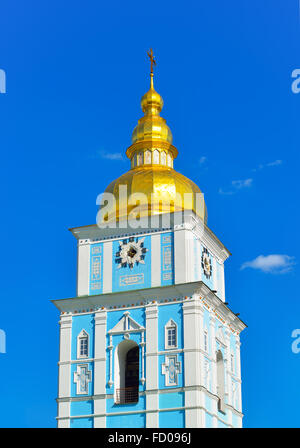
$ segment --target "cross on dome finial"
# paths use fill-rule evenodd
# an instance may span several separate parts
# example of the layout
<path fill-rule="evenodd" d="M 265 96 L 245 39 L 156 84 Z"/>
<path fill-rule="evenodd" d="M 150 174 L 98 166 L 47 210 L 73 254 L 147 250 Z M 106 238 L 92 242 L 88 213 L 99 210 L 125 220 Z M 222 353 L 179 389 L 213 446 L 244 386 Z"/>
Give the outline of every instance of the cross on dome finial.
<path fill-rule="evenodd" d="M 150 72 L 153 76 L 153 65 L 156 65 L 156 63 L 155 59 L 153 55 L 153 51 L 151 47 L 150 49 L 147 53 L 150 59 L 151 64 L 150 68 Z"/>

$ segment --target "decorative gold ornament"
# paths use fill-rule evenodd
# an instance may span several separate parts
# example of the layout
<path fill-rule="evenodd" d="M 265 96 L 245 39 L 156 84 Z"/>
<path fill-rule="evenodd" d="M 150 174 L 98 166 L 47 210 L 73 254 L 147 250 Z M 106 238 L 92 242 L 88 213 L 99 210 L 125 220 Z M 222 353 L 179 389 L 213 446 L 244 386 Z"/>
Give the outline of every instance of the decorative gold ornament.
<path fill-rule="evenodd" d="M 160 116 L 163 105 L 163 98 L 154 90 L 153 73 L 153 67 L 156 63 L 152 49 L 147 53 L 150 59 L 150 90 L 141 98 L 141 105 L 144 115 L 139 121 L 132 134 L 132 145 L 127 149 L 126 154 L 131 161 L 131 169 L 110 184 L 104 192 L 113 193 L 116 201 L 116 210 L 108 210 L 105 218 L 106 222 L 123 220 L 130 217 L 130 213 L 137 205 L 129 203 L 134 194 L 143 193 L 148 201 L 139 201 L 139 214 L 140 218 L 148 216 L 185 210 L 193 210 L 205 223 L 207 218 L 206 206 L 203 199 L 201 207 L 197 206 L 197 194 L 201 195 L 201 191 L 195 183 L 173 169 L 173 162 L 179 152 L 172 144 L 173 137 L 170 129 L 167 125 L 165 119 Z M 123 185 L 127 186 L 126 198 L 121 199 L 118 188 Z M 184 195 L 189 192 L 189 199 L 184 200 Z"/>

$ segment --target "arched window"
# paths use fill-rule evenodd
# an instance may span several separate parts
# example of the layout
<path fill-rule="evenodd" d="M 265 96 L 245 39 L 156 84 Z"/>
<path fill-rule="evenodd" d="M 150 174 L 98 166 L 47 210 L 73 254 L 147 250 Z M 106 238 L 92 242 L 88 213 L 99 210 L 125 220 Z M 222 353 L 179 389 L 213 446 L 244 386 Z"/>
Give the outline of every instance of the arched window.
<path fill-rule="evenodd" d="M 89 337 L 86 331 L 84 330 L 82 330 L 78 336 L 77 341 L 77 358 L 88 358 L 89 354 Z"/>
<path fill-rule="evenodd" d="M 175 322 L 174 322 L 171 318 L 165 326 L 165 349 L 176 348 L 177 348 L 177 326 Z"/>
<path fill-rule="evenodd" d="M 151 164 L 151 151 L 147 150 L 145 152 L 145 164 Z"/>
<path fill-rule="evenodd" d="M 224 413 L 225 413 L 225 404 L 224 400 L 225 396 L 225 378 L 224 363 L 223 356 L 221 350 L 218 350 L 216 355 L 217 369 L 217 384 L 218 406 L 218 410 Z"/>
<path fill-rule="evenodd" d="M 139 388 L 139 347 L 133 340 L 124 340 L 117 346 L 115 356 L 115 402 L 118 404 L 133 403 L 138 402 L 139 396 L 138 392 Z"/>
<path fill-rule="evenodd" d="M 139 166 L 143 164 L 143 154 L 141 151 L 139 154 L 138 152 L 137 161 L 137 165 Z"/>
<path fill-rule="evenodd" d="M 160 155 L 158 150 L 154 150 L 153 153 L 153 164 L 159 164 L 159 155 Z"/>
<path fill-rule="evenodd" d="M 167 164 L 169 167 L 173 167 L 173 160 L 170 154 L 168 154 L 167 157 Z"/>

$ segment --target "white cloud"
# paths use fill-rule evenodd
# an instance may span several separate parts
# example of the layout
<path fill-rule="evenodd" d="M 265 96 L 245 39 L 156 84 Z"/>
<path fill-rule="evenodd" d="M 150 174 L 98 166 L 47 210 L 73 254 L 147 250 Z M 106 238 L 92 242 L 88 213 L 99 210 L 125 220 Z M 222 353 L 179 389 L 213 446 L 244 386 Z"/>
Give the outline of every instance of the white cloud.
<path fill-rule="evenodd" d="M 282 160 L 278 159 L 277 160 L 270 162 L 266 164 L 261 164 L 256 168 L 252 169 L 253 173 L 254 172 L 260 171 L 266 167 L 272 167 L 281 165 L 283 162 Z"/>
<path fill-rule="evenodd" d="M 103 159 L 112 160 L 114 161 L 119 160 L 123 160 L 123 155 L 120 153 L 115 153 L 107 151 L 102 151 L 102 150 L 98 152 L 98 155 Z"/>
<path fill-rule="evenodd" d="M 267 273 L 281 274 L 289 272 L 295 264 L 295 258 L 287 255 L 272 254 L 266 256 L 260 255 L 253 260 L 243 263 L 240 269 L 242 270 L 246 268 L 250 268 L 260 270 Z"/>
<path fill-rule="evenodd" d="M 226 195 L 233 195 L 234 193 L 234 191 L 228 190 L 229 191 L 225 191 L 221 188 L 219 188 L 219 194 Z"/>
<path fill-rule="evenodd" d="M 275 160 L 275 161 L 268 163 L 266 166 L 270 167 L 275 166 L 281 165 L 282 164 L 282 160 Z"/>
<path fill-rule="evenodd" d="M 235 194 L 238 190 L 240 190 L 244 188 L 248 188 L 252 186 L 253 179 L 251 178 L 247 178 L 249 179 L 239 180 L 235 180 L 231 182 L 231 189 L 226 191 L 221 188 L 219 190 L 219 194 L 227 195 L 231 195 Z"/>
<path fill-rule="evenodd" d="M 241 180 L 232 181 L 232 184 L 235 188 L 240 189 L 247 187 L 250 187 L 252 185 L 253 179 L 251 178 L 247 178 L 249 179 Z"/>
<path fill-rule="evenodd" d="M 202 165 L 207 161 L 207 157 L 203 156 L 199 159 L 199 163 Z"/>

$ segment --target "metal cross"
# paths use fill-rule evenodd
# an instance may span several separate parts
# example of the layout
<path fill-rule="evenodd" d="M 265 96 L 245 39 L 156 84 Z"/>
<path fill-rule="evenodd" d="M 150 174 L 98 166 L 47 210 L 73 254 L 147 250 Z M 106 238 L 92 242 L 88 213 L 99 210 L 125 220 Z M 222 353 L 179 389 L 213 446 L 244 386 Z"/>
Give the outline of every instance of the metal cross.
<path fill-rule="evenodd" d="M 153 55 L 153 51 L 152 48 L 147 52 L 149 53 L 147 53 L 150 59 L 151 63 L 150 73 L 153 73 L 153 65 L 156 65 L 156 63 L 155 59 Z"/>

